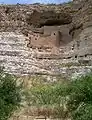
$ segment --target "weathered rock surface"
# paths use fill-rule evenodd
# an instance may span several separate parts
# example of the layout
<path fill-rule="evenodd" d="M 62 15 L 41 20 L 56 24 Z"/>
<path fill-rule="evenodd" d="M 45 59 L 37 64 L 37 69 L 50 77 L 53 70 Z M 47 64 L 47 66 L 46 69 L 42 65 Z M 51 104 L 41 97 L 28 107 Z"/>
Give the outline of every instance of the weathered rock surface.
<path fill-rule="evenodd" d="M 40 64 L 36 59 L 32 58 L 32 52 L 31 52 L 28 50 L 27 49 L 25 40 L 25 36 L 22 35 L 17 33 L 9 32 L 4 32 L 0 33 L 0 60 L 1 66 L 4 66 L 6 71 L 10 73 L 17 74 L 31 74 L 43 72 L 44 74 L 49 72 L 44 69 L 40 69 Z"/>
<path fill-rule="evenodd" d="M 84 55 L 82 54 L 83 59 L 79 58 L 80 59 L 75 58 L 75 54 L 72 58 L 69 58 L 69 56 L 65 59 L 62 57 L 60 58 L 59 59 L 57 55 L 55 59 L 55 54 L 54 56 L 47 58 L 46 57 L 39 59 L 35 58 L 36 55 L 41 55 L 41 53 L 35 50 L 34 50 L 27 48 L 25 38 L 26 37 L 22 35 L 17 33 L 9 32 L 2 32 L 4 33 L 0 33 L 0 60 L 1 66 L 4 66 L 6 71 L 13 74 L 21 75 L 25 75 L 29 74 L 31 75 L 35 74 L 42 75 L 40 74 L 47 75 L 58 75 L 62 74 L 63 76 L 71 76 L 71 74 L 75 74 L 75 70 L 77 74 L 78 73 L 80 72 L 80 73 L 84 72 L 84 73 L 91 70 L 92 69 L 91 62 L 92 56 L 88 53 L 86 57 L 85 58 L 85 53 Z M 80 64 L 76 64 L 80 61 L 81 59 Z M 48 57 L 50 55 L 46 56 Z M 50 58 L 51 57 L 51 60 Z M 66 74 L 67 72 L 67 75 Z"/>
<path fill-rule="evenodd" d="M 84 74 L 92 71 L 92 21 L 91 19 L 92 15 L 91 11 L 92 5 L 92 1 L 90 0 L 83 0 L 79 1 L 75 0 L 75 1 L 68 4 L 58 5 L 50 5 L 52 6 L 46 5 L 1 5 L 0 8 L 0 60 L 1 66 L 5 66 L 5 71 L 13 74 L 22 75 L 31 75 L 35 74 L 42 75 L 61 75 L 65 77 L 76 76 L 80 74 Z"/>
<path fill-rule="evenodd" d="M 27 17 L 27 23 L 31 25 L 35 25 L 33 26 L 38 27 L 46 26 L 47 24 L 47 26 L 56 25 L 61 25 L 68 24 L 72 22 L 72 18 L 70 14 L 65 11 L 59 12 L 61 13 L 57 13 L 54 11 L 48 11 L 50 10 L 42 12 L 33 11 L 33 13 Z"/>

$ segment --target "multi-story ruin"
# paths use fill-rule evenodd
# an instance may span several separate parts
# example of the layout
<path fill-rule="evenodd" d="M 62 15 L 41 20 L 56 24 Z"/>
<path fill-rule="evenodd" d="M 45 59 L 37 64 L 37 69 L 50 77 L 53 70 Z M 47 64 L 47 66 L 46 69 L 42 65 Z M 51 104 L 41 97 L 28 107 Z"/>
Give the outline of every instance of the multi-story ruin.
<path fill-rule="evenodd" d="M 38 49 L 39 52 L 43 52 L 43 54 L 47 53 L 59 55 L 59 54 L 64 52 L 63 48 L 61 52 L 60 53 L 60 48 L 62 48 L 66 47 L 67 44 L 72 41 L 72 37 L 73 36 L 69 35 L 69 29 L 65 26 L 61 27 L 63 26 L 45 26 L 41 28 L 40 28 L 36 30 L 36 29 L 30 32 L 29 31 L 28 37 L 29 37 L 28 41 L 29 41 L 27 45 L 29 47 L 33 49 Z"/>

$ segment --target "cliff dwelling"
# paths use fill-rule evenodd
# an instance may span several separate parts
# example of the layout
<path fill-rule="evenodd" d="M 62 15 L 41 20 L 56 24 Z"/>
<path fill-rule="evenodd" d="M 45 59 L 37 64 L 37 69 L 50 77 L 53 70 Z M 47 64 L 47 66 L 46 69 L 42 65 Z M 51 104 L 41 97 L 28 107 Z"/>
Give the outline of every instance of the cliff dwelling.
<path fill-rule="evenodd" d="M 0 10 L 1 10 L 0 19 L 1 17 L 0 24 L 0 61 L 2 66 L 3 64 L 6 70 L 6 71 L 11 73 L 18 74 L 26 74 L 43 73 L 56 74 L 60 73 L 65 72 L 63 69 L 62 63 L 77 63 L 83 61 L 84 63 L 89 61 L 89 62 L 92 66 L 92 54 L 92 14 L 92 9 L 89 7 L 86 8 L 87 4 L 92 0 L 89 0 L 89 2 L 85 0 L 87 2 L 80 2 L 82 3 L 81 5 L 79 1 L 78 4 L 74 4 L 76 3 L 70 4 L 70 3 L 66 6 L 50 5 L 52 6 L 44 5 L 1 5 Z M 79 65 L 77 70 L 76 69 L 77 66 L 75 64 L 75 68 L 69 69 L 69 73 L 73 73 L 74 69 L 76 71 L 79 69 Z M 67 70 L 66 73 L 68 73 Z"/>
<path fill-rule="evenodd" d="M 30 32 L 28 36 L 29 38 L 29 44 L 28 42 L 27 46 L 33 49 L 37 49 L 36 48 L 41 52 L 43 52 L 44 49 L 45 51 L 46 52 L 52 52 L 50 53 L 54 54 L 59 52 L 59 48 L 63 46 L 66 46 L 71 40 L 72 42 L 72 37 L 73 36 L 69 35 L 69 29 L 65 26 L 45 26 L 41 28 L 38 28 L 37 30 L 37 28 Z"/>

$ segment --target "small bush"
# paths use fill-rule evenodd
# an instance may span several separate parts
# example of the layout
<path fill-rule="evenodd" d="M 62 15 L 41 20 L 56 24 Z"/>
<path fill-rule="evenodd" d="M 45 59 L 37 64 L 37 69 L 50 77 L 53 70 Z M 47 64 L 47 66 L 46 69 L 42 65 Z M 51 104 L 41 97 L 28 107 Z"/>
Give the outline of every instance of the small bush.
<path fill-rule="evenodd" d="M 6 73 L 5 74 L 1 68 L 0 70 L 0 120 L 7 120 L 17 108 L 18 107 L 20 106 L 21 99 L 20 90 L 21 92 L 21 88 L 20 84 L 18 87 L 16 81 L 16 77 L 13 76 Z"/>
<path fill-rule="evenodd" d="M 72 84 L 69 85 L 70 89 L 69 87 L 70 91 L 69 96 L 69 100 L 67 102 L 68 109 L 71 113 L 72 117 L 73 120 L 92 120 L 92 75 L 87 75 L 84 77 L 82 77 L 70 83 Z"/>

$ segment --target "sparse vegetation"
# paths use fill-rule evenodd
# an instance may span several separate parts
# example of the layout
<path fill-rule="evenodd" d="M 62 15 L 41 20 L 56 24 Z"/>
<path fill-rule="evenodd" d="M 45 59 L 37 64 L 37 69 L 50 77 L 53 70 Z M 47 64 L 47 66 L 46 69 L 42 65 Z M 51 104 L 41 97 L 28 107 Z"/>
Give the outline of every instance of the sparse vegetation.
<path fill-rule="evenodd" d="M 42 83 L 42 80 L 39 82 L 35 84 L 32 84 L 31 88 L 27 89 L 25 89 L 25 94 L 27 103 L 32 109 L 30 112 L 31 115 L 37 116 L 42 115 L 46 117 L 61 118 L 64 120 L 68 118 L 71 118 L 71 120 L 92 120 L 92 78 L 92 74 L 88 74 L 90 75 L 83 76 L 74 80 L 66 82 L 59 82 L 61 81 L 51 83 L 49 84 L 44 81 L 44 79 Z M 0 73 L 0 120 L 7 120 L 20 105 L 21 99 L 21 87 L 22 86 L 18 85 L 17 86 L 16 77 L 13 76 L 3 72 L 1 68 Z M 36 79 L 35 83 L 37 81 Z"/>
<path fill-rule="evenodd" d="M 60 83 L 56 83 L 51 85 L 43 85 L 43 84 L 35 86 L 32 87 L 27 95 L 28 104 L 32 107 L 32 106 L 36 106 L 38 108 L 36 112 L 38 112 L 38 115 L 51 116 L 65 119 L 71 117 L 72 120 L 92 120 L 92 113 L 91 115 L 92 109 L 92 74 L 84 77 L 79 78 L 76 80 L 61 84 Z"/>
<path fill-rule="evenodd" d="M 44 80 L 34 84 L 32 84 L 31 88 L 27 89 L 25 89 L 25 94 L 27 103 L 32 109 L 30 112 L 31 115 L 37 116 L 42 115 L 46 117 L 61 118 L 64 120 L 68 118 L 71 118 L 71 120 L 92 120 L 92 113 L 91 115 L 92 109 L 92 74 L 88 74 L 90 75 L 83 76 L 74 80 L 66 82 L 59 82 L 61 81 L 51 83 L 49 84 L 44 81 Z M 17 86 L 16 79 L 15 77 L 3 72 L 4 71 L 0 70 L 0 120 L 7 120 L 20 105 L 21 99 L 21 85 Z M 37 81 L 36 79 L 35 83 Z"/>
<path fill-rule="evenodd" d="M 45 84 L 35 86 L 31 88 L 27 97 L 28 103 L 31 107 L 36 106 L 39 110 L 40 111 L 35 111 L 39 114 L 37 115 L 51 116 L 58 117 L 56 116 L 60 117 L 63 116 L 61 117 L 69 116 L 66 114 L 68 114 L 67 110 L 64 109 L 64 105 L 65 99 L 63 96 L 64 95 L 63 91 L 65 86 L 61 86 L 63 85 L 57 83 L 57 84 L 48 85 L 47 83 L 47 85 Z"/>

